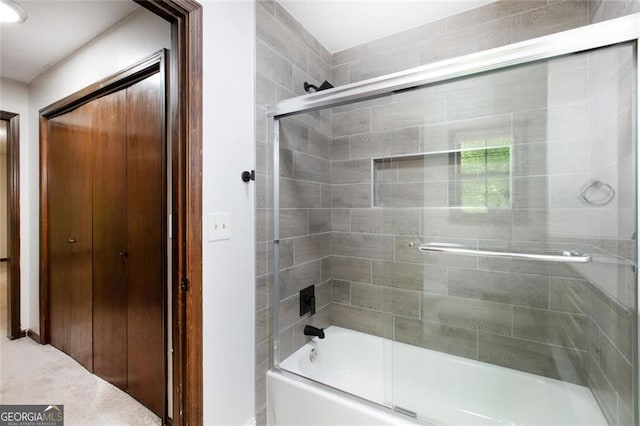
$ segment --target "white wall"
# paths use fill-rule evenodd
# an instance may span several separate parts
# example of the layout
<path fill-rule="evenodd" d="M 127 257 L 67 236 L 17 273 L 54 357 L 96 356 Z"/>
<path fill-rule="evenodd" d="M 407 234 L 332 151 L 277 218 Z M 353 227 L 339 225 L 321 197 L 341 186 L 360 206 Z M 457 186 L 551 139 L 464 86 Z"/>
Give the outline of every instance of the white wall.
<path fill-rule="evenodd" d="M 29 312 L 28 322 L 22 326 L 39 332 L 39 171 L 39 110 L 83 88 L 123 69 L 147 57 L 161 49 L 171 47 L 171 28 L 169 23 L 146 10 L 142 9 L 129 16 L 70 56 L 33 80 L 29 88 L 29 128 L 33 129 L 28 140 L 28 150 L 25 154 L 29 174 L 21 190 L 29 195 L 21 207 L 26 214 L 27 230 L 22 235 L 24 258 L 30 260 L 21 271 L 29 277 L 25 282 L 29 289 L 28 297 L 23 299 L 22 303 Z"/>
<path fill-rule="evenodd" d="M 32 215 L 29 210 L 28 201 L 30 197 L 28 192 L 30 187 L 33 174 L 28 168 L 33 167 L 29 162 L 30 141 L 29 122 L 30 115 L 28 102 L 29 96 L 29 90 L 26 84 L 7 79 L 0 79 L 0 110 L 19 114 L 20 124 L 20 202 L 20 221 L 21 247 L 20 252 L 21 266 L 21 325 L 23 329 L 29 328 L 30 306 L 27 301 L 31 300 L 31 285 L 33 281 L 30 275 L 31 264 L 35 264 L 37 269 L 38 260 L 29 258 L 29 242 L 27 238 L 29 226 L 29 219 Z M 35 174 L 37 184 L 38 177 L 38 164 L 36 158 Z M 37 290 L 37 276 L 35 280 Z M 38 244 L 36 232 L 36 245 Z"/>
<path fill-rule="evenodd" d="M 254 359 L 255 343 L 254 330 L 255 295 L 254 272 L 254 193 L 255 183 L 245 183 L 240 180 L 241 171 L 255 168 L 254 132 L 255 30 L 254 1 L 208 1 L 204 3 L 204 73 L 203 86 L 204 108 L 203 171 L 203 226 L 204 392 L 204 424 L 243 425 L 254 418 Z M 231 240 L 207 242 L 207 215 L 212 212 L 231 212 Z"/>
<path fill-rule="evenodd" d="M 204 419 L 206 425 L 217 424 L 239 425 L 250 423 L 254 416 L 254 315 L 255 295 L 254 272 L 254 183 L 246 184 L 239 179 L 241 171 L 255 168 L 254 134 L 255 28 L 254 1 L 239 1 L 204 1 L 204 63 L 203 220 L 204 348 Z M 23 302 L 23 326 L 39 332 L 38 284 L 39 162 L 38 110 L 165 47 L 170 47 L 170 29 L 158 31 L 160 19 L 145 11 L 138 12 L 32 82 L 29 100 L 32 108 L 27 109 L 27 88 L 22 85 L 22 104 L 17 104 L 5 89 L 4 80 L 0 97 L 0 107 L 21 114 L 23 149 L 21 153 L 22 189 L 22 252 Z M 208 212 L 231 212 L 231 240 L 208 242 L 206 230 Z M 27 132 L 27 122 L 34 132 Z"/>

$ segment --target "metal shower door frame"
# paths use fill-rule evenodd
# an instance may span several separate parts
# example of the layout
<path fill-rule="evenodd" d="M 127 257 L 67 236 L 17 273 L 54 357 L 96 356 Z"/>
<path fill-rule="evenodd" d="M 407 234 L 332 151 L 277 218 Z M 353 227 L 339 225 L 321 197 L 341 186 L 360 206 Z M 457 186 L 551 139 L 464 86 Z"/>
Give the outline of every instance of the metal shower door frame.
<path fill-rule="evenodd" d="M 633 101 L 633 115 L 634 119 L 632 137 L 635 145 L 636 165 L 636 188 L 640 188 L 640 177 L 637 170 L 640 163 L 640 153 L 638 149 L 638 124 L 640 120 L 637 91 L 640 86 L 640 71 L 637 66 L 640 55 L 640 13 L 631 15 L 558 33 L 426 65 L 318 92 L 281 101 L 268 107 L 269 130 L 273 143 L 273 277 L 272 322 L 273 354 L 273 369 L 280 365 L 279 340 L 279 306 L 280 302 L 279 249 L 280 236 L 279 229 L 279 210 L 280 206 L 279 189 L 279 129 L 280 119 L 298 114 L 381 97 L 400 90 L 418 87 L 505 68 L 627 42 L 634 43 L 635 80 L 632 89 L 636 94 Z M 640 294 L 636 274 L 636 309 L 634 315 L 636 331 L 633 335 L 634 359 L 634 371 L 633 390 L 636 400 L 634 416 L 638 419 L 640 373 L 638 354 L 640 350 L 640 319 L 638 315 L 640 304 Z M 640 229 L 638 219 L 640 200 L 636 194 L 636 230 Z M 640 253 L 640 244 L 636 244 L 636 253 Z"/>

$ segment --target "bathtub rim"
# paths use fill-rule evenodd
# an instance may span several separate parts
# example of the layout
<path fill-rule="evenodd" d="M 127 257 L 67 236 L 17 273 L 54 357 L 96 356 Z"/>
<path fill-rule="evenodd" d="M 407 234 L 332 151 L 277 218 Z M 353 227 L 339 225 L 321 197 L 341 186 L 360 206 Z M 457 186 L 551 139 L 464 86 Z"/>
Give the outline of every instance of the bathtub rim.
<path fill-rule="evenodd" d="M 274 366 L 266 372 L 267 380 L 269 376 L 275 377 L 279 375 L 289 380 L 301 385 L 310 387 L 315 390 L 320 391 L 328 391 L 341 398 L 343 398 L 352 403 L 363 405 L 368 408 L 382 415 L 390 416 L 396 418 L 401 421 L 410 424 L 418 426 L 437 426 L 436 424 L 422 419 L 412 417 L 385 405 L 379 404 L 329 385 L 289 371 L 278 366 Z M 270 404 L 269 395 L 268 398 L 268 410 Z"/>

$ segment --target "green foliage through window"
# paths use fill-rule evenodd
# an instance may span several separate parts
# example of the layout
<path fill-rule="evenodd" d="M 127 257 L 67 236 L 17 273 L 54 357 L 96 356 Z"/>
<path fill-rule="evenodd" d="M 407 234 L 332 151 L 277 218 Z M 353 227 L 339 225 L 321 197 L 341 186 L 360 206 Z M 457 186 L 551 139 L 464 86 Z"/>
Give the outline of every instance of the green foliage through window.
<path fill-rule="evenodd" d="M 507 146 L 492 148 L 470 149 L 466 150 L 463 143 L 463 150 L 451 154 L 456 172 L 450 183 L 450 188 L 452 206 L 458 206 L 470 211 L 485 211 L 489 208 L 508 208 L 511 204 L 511 178 L 510 174 L 511 166 L 511 147 Z"/>

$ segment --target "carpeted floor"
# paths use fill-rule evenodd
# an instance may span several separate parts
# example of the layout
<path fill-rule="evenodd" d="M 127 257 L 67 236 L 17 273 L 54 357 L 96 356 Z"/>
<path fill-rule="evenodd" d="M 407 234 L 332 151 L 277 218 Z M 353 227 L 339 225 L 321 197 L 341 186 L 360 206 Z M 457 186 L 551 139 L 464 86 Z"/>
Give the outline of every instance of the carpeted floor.
<path fill-rule="evenodd" d="M 39 345 L 29 338 L 24 338 L 12 341 L 6 338 L 6 262 L 0 262 L 0 404 L 64 404 L 65 426 L 102 425 L 158 425 L 162 422 L 157 416 L 134 399 L 114 386 L 92 374 L 66 354 L 48 345 Z"/>

